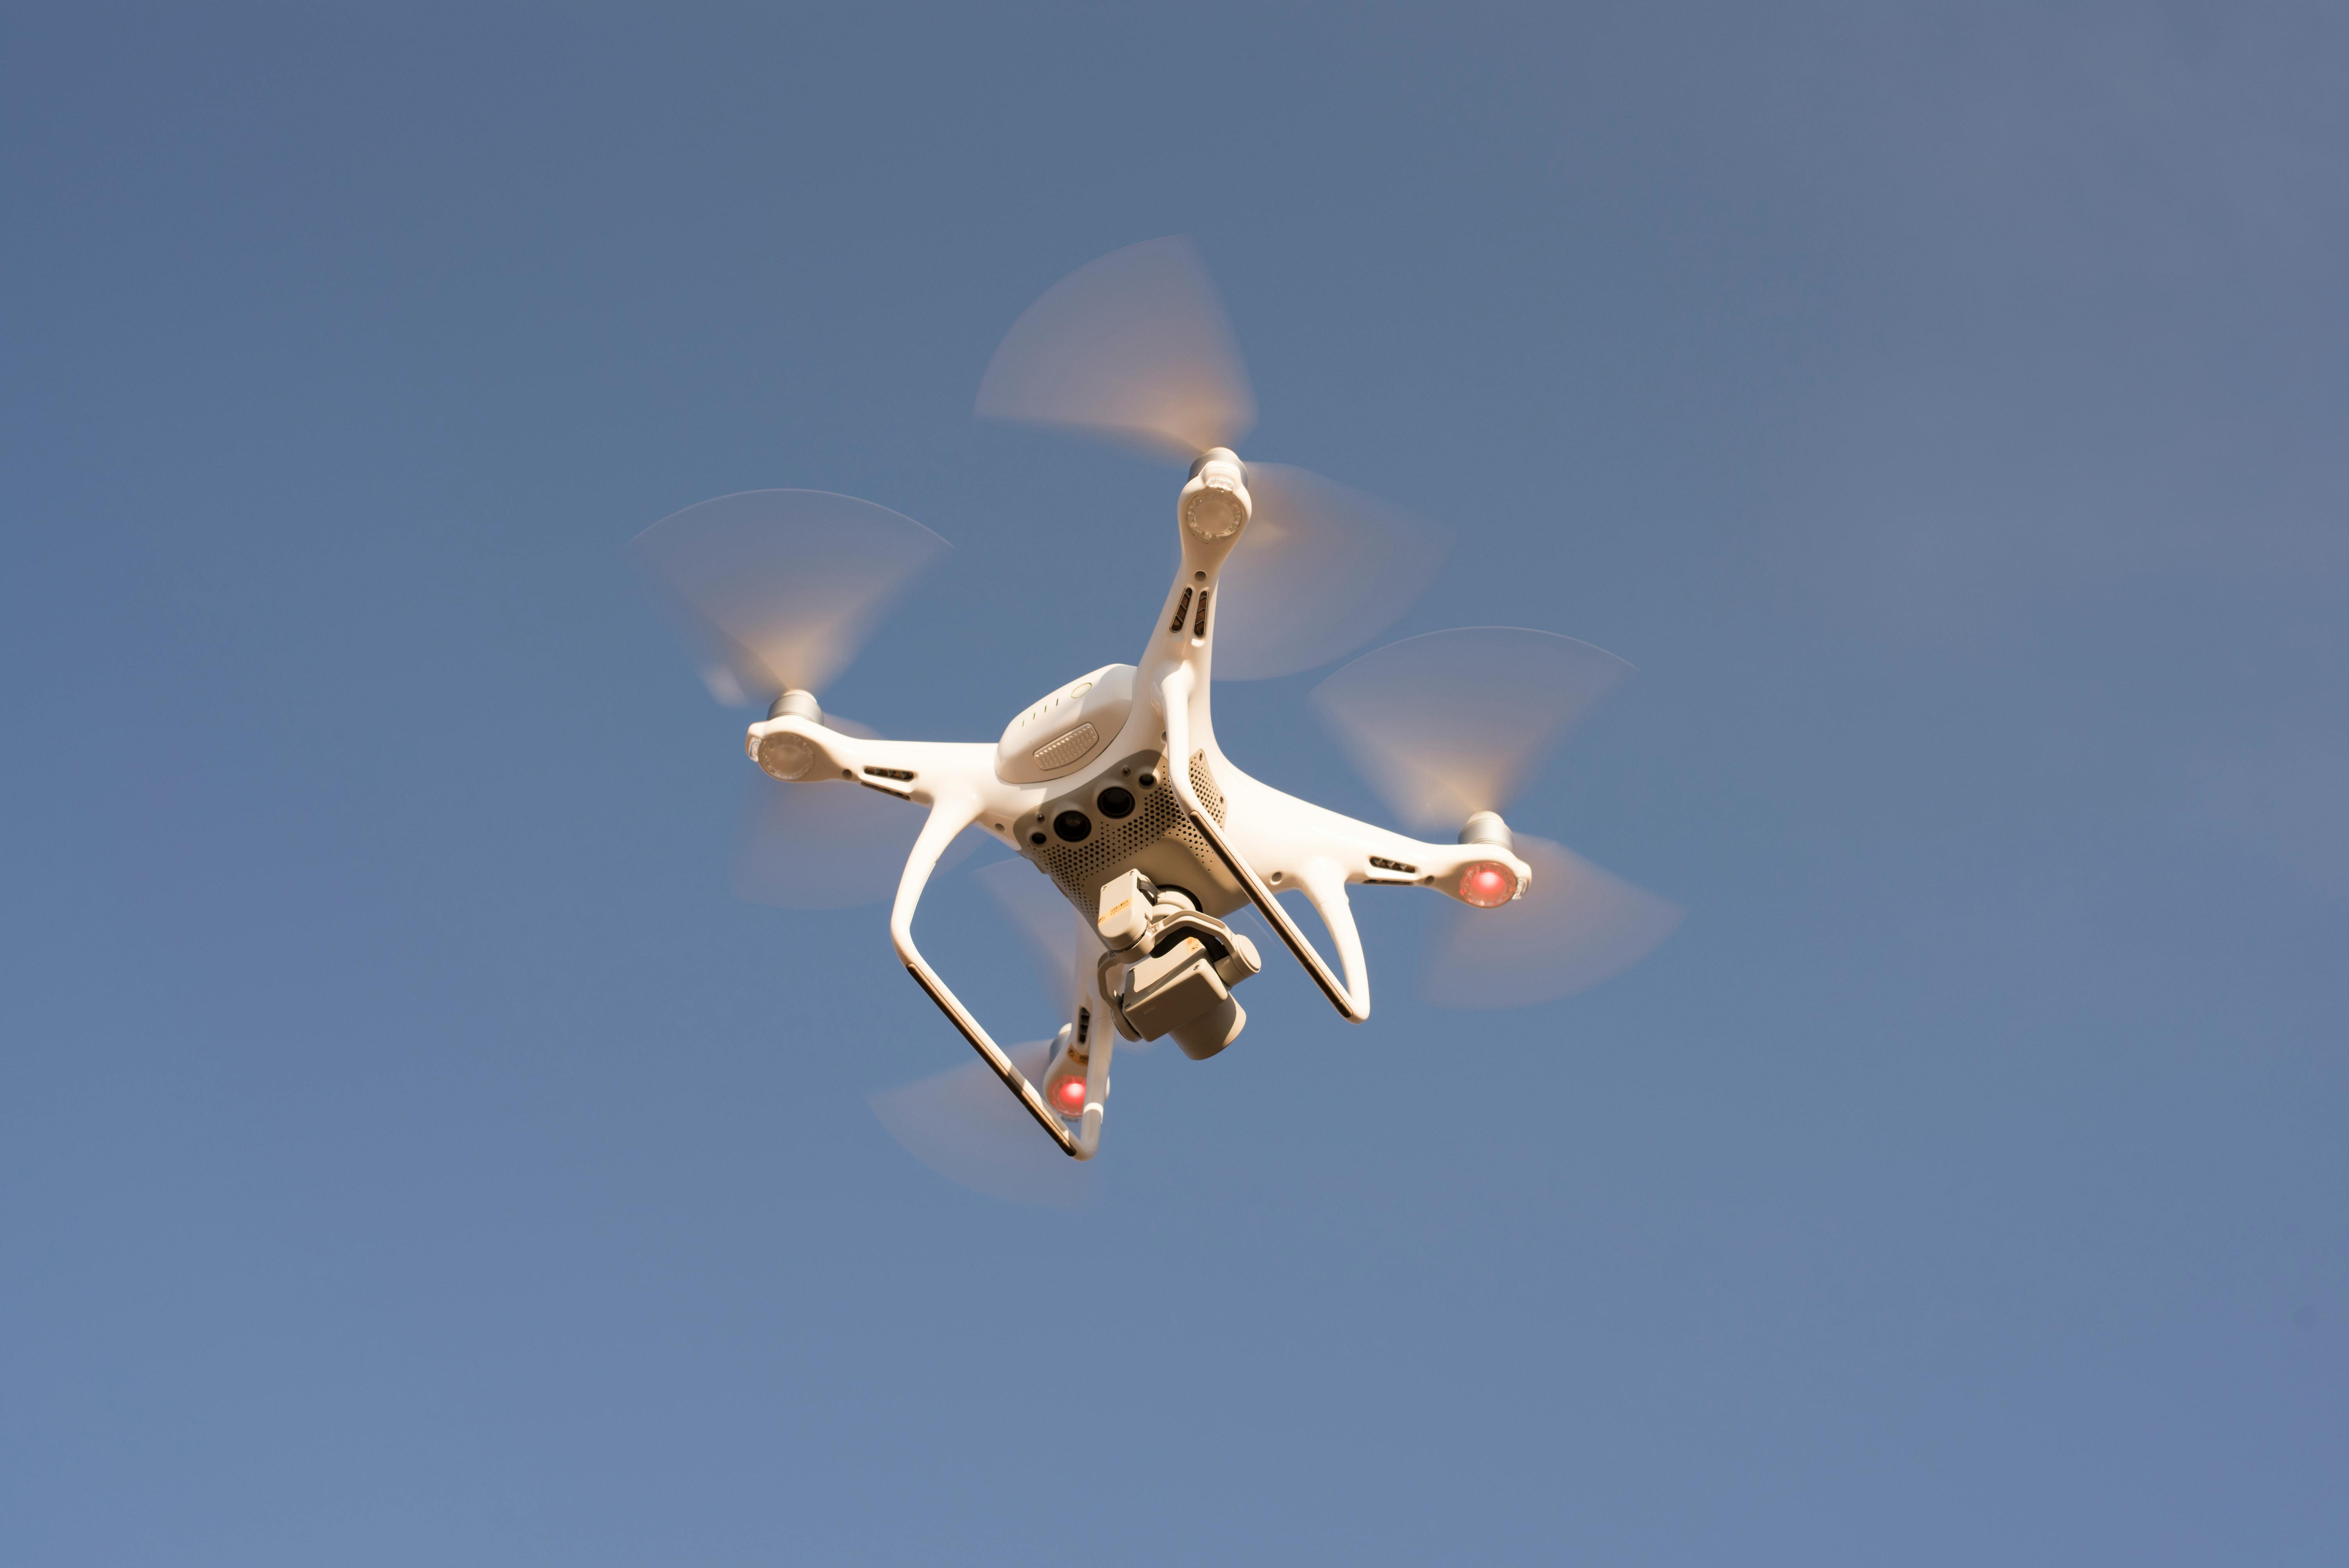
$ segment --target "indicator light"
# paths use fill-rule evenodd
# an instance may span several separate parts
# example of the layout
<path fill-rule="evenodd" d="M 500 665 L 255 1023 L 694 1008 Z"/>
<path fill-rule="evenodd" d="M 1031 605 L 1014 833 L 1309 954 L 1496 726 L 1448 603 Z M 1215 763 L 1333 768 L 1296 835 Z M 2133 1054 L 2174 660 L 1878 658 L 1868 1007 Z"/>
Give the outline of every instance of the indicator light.
<path fill-rule="evenodd" d="M 1480 861 L 1471 865 L 1462 872 L 1458 885 L 1458 895 L 1464 902 L 1480 908 L 1493 908 L 1510 902 L 1516 892 L 1516 877 L 1506 867 L 1494 861 Z"/>

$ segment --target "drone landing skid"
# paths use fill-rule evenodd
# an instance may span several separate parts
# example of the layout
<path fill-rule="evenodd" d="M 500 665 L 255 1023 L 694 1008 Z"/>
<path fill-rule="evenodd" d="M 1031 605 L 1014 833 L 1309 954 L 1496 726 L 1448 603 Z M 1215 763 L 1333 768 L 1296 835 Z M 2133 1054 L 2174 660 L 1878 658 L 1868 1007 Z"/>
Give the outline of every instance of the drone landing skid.
<path fill-rule="evenodd" d="M 909 857 L 892 913 L 891 930 L 895 948 L 909 975 L 1062 1151 L 1077 1161 L 1090 1160 L 1099 1150 L 1112 1042 L 1106 1034 L 1090 1049 L 1082 1111 L 1074 1135 L 1045 1099 L 921 954 L 912 937 L 912 920 L 930 875 L 947 845 L 978 818 L 978 802 L 970 799 L 958 806 L 943 798 L 935 804 Z M 1058 1060 L 1069 1044 L 1066 1025 L 1053 1056 Z"/>

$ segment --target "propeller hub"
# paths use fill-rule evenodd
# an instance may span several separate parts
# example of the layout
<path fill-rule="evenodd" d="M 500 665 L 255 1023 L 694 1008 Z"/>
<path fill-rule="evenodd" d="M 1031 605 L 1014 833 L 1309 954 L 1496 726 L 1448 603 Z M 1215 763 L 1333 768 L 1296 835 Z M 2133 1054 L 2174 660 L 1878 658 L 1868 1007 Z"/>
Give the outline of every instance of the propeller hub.
<path fill-rule="evenodd" d="M 1462 844 L 1491 845 L 1506 851 L 1514 851 L 1514 841 L 1512 833 L 1499 814 L 1491 810 L 1480 810 L 1470 815 L 1455 841 Z"/>
<path fill-rule="evenodd" d="M 801 717 L 817 725 L 824 722 L 823 714 L 813 694 L 802 689 L 793 688 L 783 691 L 771 705 L 767 717 L 771 720 L 791 716 Z"/>

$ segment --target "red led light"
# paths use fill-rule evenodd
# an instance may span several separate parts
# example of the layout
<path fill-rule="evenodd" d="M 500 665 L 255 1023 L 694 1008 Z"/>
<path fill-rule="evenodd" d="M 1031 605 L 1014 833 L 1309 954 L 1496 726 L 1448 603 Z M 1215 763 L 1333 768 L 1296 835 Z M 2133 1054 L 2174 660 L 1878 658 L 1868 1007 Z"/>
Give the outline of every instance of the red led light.
<path fill-rule="evenodd" d="M 1516 877 L 1506 867 L 1492 861 L 1474 863 L 1464 870 L 1458 884 L 1458 894 L 1464 902 L 1480 908 L 1493 908 L 1509 902 L 1516 891 Z"/>
<path fill-rule="evenodd" d="M 1071 1109 L 1081 1109 L 1085 1103 L 1086 1085 L 1082 1078 L 1072 1078 L 1062 1080 L 1054 1092 L 1061 1102 Z"/>

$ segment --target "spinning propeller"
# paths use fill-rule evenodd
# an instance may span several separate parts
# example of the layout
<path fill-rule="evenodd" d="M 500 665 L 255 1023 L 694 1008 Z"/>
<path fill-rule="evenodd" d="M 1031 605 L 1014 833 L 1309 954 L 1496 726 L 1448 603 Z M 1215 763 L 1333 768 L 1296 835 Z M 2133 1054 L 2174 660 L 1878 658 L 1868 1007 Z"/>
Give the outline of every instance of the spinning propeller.
<path fill-rule="evenodd" d="M 814 695 L 850 664 L 883 613 L 915 575 L 950 546 L 914 521 L 868 501 L 823 491 L 774 490 L 743 492 L 699 503 L 659 521 L 636 539 L 637 554 L 683 623 L 701 658 L 704 683 L 727 706 L 777 703 L 787 690 Z M 756 780 L 735 884 L 745 899 L 798 908 L 844 907 L 878 901 L 895 887 L 887 868 L 905 860 L 921 823 L 900 806 L 843 780 L 787 789 L 762 776 Z M 846 733 L 870 738 L 876 732 L 850 719 L 826 714 L 825 722 Z"/>
<path fill-rule="evenodd" d="M 1428 1000 L 1459 1007 L 1506 1007 L 1554 1000 L 1608 979 L 1651 952 L 1675 927 L 1684 912 L 1594 867 L 1557 843 L 1508 831 L 1498 818 L 1547 753 L 1631 671 L 1628 663 L 1588 644 L 1550 634 L 1511 628 L 1466 628 L 1423 634 L 1376 649 L 1327 678 L 1311 693 L 1314 703 L 1369 781 L 1409 826 L 1424 832 L 1471 825 L 1462 835 L 1494 830 L 1533 871 L 1525 896 L 1494 909 L 1442 908 L 1423 983 Z"/>
<path fill-rule="evenodd" d="M 1130 246 L 1082 267 L 1049 291 L 1013 325 L 983 377 L 975 411 L 983 417 L 1065 428 L 1185 462 L 1237 443 L 1256 422 L 1256 403 L 1226 315 L 1190 241 L 1172 236 Z M 1214 673 L 1221 678 L 1260 678 L 1302 672 L 1340 656 L 1395 622 L 1431 583 L 1449 551 L 1447 535 L 1420 520 L 1300 469 L 1248 459 L 1246 468 L 1253 517 L 1224 571 Z"/>
<path fill-rule="evenodd" d="M 885 1130 L 906 1150 L 939 1174 L 978 1191 L 1013 1202 L 1061 1208 L 1081 1207 L 1092 1192 L 1093 1166 L 1066 1160 L 1058 1149 L 1040 1139 L 1027 1111 L 983 1062 L 975 1061 L 905 1087 L 874 1093 L 868 1101 Z M 1053 1045 L 1044 1039 L 1007 1047 L 1007 1055 L 1030 1081 L 1042 1078 Z"/>

